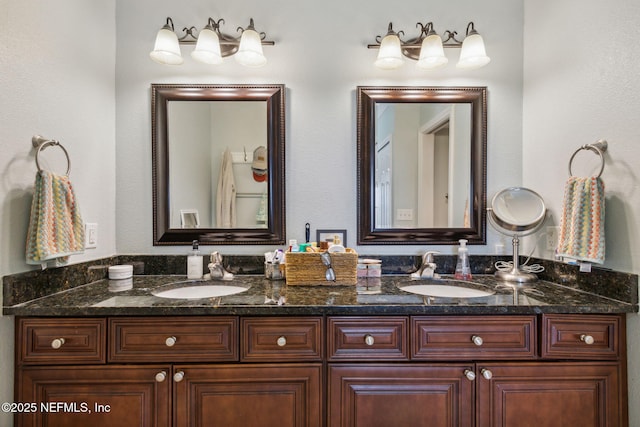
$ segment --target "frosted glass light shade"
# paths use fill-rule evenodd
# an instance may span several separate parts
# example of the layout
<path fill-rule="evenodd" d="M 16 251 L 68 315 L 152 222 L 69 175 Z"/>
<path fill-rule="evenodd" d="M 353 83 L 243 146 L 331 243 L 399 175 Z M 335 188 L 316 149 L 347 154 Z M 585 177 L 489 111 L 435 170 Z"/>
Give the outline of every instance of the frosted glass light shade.
<path fill-rule="evenodd" d="M 484 43 L 482 37 L 476 33 L 466 37 L 463 42 L 459 60 L 456 66 L 457 68 L 472 69 L 479 68 L 489 63 L 490 59 L 486 54 Z"/>
<path fill-rule="evenodd" d="M 423 41 L 421 47 L 419 59 L 417 63 L 417 67 L 424 69 L 434 69 L 442 67 L 448 63 L 448 59 L 445 55 L 441 37 L 436 34 L 433 34 L 426 37 Z"/>
<path fill-rule="evenodd" d="M 154 49 L 150 54 L 151 59 L 161 64 L 178 65 L 183 63 L 183 59 L 181 55 L 178 38 L 174 31 L 173 32 L 169 26 L 166 26 L 158 31 L 155 42 Z"/>
<path fill-rule="evenodd" d="M 400 40 L 398 36 L 394 34 L 388 34 L 382 39 L 377 58 L 375 62 L 375 66 L 381 69 L 396 69 L 403 65 L 404 61 L 402 57 Z"/>
<path fill-rule="evenodd" d="M 245 66 L 254 67 L 259 67 L 266 64 L 267 60 L 263 53 L 260 35 L 255 30 L 249 29 L 245 29 L 242 34 L 238 51 L 234 56 L 237 62 Z"/>
<path fill-rule="evenodd" d="M 191 56 L 196 60 L 203 63 L 215 65 L 223 62 L 218 35 L 212 30 L 206 27 L 200 31 L 195 49 L 191 52 Z"/>

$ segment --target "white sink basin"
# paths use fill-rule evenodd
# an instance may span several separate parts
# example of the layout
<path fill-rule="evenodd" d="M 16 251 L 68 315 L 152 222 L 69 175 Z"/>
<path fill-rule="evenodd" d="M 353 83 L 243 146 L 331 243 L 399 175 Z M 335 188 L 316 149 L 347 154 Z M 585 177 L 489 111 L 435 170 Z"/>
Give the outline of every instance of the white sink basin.
<path fill-rule="evenodd" d="M 460 298 L 473 298 L 490 296 L 494 294 L 494 292 L 465 286 L 449 285 L 443 284 L 421 284 L 419 285 L 411 285 L 400 287 L 401 290 L 408 292 L 425 296 L 437 297 Z"/>
<path fill-rule="evenodd" d="M 186 299 L 195 299 L 219 297 L 232 295 L 247 291 L 247 288 L 239 286 L 225 285 L 192 285 L 163 290 L 159 289 L 151 292 L 155 296 L 163 298 Z"/>

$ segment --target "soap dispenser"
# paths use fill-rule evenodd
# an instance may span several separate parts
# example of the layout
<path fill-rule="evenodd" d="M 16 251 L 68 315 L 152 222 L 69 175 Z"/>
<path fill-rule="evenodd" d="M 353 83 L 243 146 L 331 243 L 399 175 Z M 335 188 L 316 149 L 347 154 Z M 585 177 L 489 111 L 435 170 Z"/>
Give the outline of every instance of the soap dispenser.
<path fill-rule="evenodd" d="M 469 280 L 472 278 L 469 259 L 468 249 L 466 246 L 467 240 L 463 239 L 459 240 L 460 245 L 458 249 L 458 254 L 454 278 L 460 280 Z"/>
<path fill-rule="evenodd" d="M 192 250 L 187 258 L 187 279 L 202 279 L 203 273 L 203 259 L 199 251 L 199 244 L 198 240 L 193 240 L 192 246 Z"/>

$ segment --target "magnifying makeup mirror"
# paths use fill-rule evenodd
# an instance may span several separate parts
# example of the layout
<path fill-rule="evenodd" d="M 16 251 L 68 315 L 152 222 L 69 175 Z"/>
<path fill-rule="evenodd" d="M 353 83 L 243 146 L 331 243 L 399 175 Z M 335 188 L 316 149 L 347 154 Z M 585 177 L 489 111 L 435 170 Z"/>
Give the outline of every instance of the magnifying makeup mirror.
<path fill-rule="evenodd" d="M 497 270 L 495 276 L 502 280 L 512 282 L 529 282 L 537 280 L 537 276 L 534 271 L 539 270 L 519 265 L 519 237 L 531 234 L 537 230 L 545 220 L 547 210 L 542 197 L 532 190 L 521 187 L 511 187 L 498 192 L 492 199 L 491 206 L 488 210 L 490 221 L 496 230 L 503 234 L 513 236 L 512 242 L 513 248 L 513 261 L 505 265 L 496 265 Z"/>

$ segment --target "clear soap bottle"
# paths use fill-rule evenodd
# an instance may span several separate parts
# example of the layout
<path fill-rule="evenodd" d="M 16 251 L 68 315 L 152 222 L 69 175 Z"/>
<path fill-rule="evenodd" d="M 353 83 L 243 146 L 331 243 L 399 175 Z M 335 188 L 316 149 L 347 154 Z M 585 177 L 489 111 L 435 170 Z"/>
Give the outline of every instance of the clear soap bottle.
<path fill-rule="evenodd" d="M 187 279 L 202 279 L 203 273 L 203 259 L 200 253 L 199 248 L 199 244 L 198 240 L 194 240 L 192 244 L 192 250 L 187 258 Z"/>
<path fill-rule="evenodd" d="M 459 240 L 460 245 L 458 249 L 458 254 L 454 278 L 460 280 L 471 280 L 472 277 L 469 259 L 468 249 L 466 246 L 467 240 L 463 239 Z"/>

